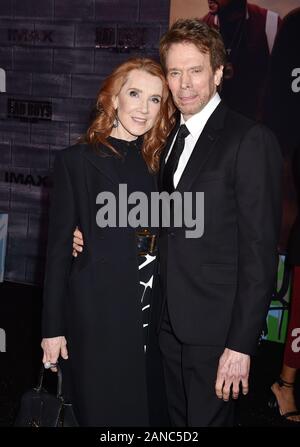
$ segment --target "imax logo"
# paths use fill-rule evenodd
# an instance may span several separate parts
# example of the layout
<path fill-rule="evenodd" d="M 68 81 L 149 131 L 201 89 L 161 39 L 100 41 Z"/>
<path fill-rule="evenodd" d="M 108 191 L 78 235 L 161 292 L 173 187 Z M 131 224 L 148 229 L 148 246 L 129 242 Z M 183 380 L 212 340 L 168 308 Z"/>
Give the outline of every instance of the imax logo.
<path fill-rule="evenodd" d="M 49 181 L 49 176 L 34 175 L 19 173 L 11 172 L 7 171 L 6 173 L 5 171 L 5 182 L 8 183 L 27 185 L 29 185 L 39 187 L 48 187 L 50 186 Z"/>
<path fill-rule="evenodd" d="M 17 29 L 8 29 L 8 39 L 9 41 L 18 42 L 48 42 L 53 43 L 53 35 L 54 31 L 52 30 L 39 30 Z"/>
<path fill-rule="evenodd" d="M 4 69 L 2 68 L 0 68 L 0 93 L 6 92 L 6 73 Z"/>
<path fill-rule="evenodd" d="M 6 334 L 4 329 L 0 328 L 0 352 L 6 352 Z"/>

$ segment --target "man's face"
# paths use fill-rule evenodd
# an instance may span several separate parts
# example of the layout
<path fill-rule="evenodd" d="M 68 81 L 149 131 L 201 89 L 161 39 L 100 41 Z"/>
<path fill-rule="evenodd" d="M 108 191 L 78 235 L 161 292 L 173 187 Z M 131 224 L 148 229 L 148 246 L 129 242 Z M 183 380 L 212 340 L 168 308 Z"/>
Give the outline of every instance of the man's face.
<path fill-rule="evenodd" d="M 210 62 L 210 57 L 208 53 L 202 53 L 193 43 L 177 43 L 171 45 L 167 53 L 166 59 L 167 79 L 175 104 L 182 114 L 185 120 L 202 110 L 216 92 L 217 88 L 221 81 L 223 69 L 222 65 L 214 74 Z"/>
<path fill-rule="evenodd" d="M 221 9 L 225 7 L 233 1 L 231 0 L 208 0 L 208 5 L 209 9 L 212 14 L 217 14 L 220 10 Z"/>

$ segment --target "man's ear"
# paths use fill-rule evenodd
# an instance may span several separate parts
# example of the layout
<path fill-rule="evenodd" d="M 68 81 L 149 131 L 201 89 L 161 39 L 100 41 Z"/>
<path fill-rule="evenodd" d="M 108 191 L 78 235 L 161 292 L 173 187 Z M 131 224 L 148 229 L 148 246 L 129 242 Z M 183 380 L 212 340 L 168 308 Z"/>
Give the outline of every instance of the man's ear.
<path fill-rule="evenodd" d="M 214 74 L 215 85 L 218 87 L 221 83 L 223 77 L 223 73 L 224 67 L 222 64 L 221 66 L 217 68 Z"/>

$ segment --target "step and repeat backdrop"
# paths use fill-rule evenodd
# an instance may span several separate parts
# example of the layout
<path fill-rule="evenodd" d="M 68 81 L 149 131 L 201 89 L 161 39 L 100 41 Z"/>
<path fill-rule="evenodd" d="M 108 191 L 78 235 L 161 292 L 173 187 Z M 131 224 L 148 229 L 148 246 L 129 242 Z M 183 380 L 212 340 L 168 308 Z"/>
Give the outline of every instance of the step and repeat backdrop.
<path fill-rule="evenodd" d="M 136 54 L 158 58 L 158 40 L 168 27 L 170 6 L 167 0 L 45 0 L 1 0 L 0 5 L 0 213 L 8 213 L 8 230 L 5 269 L 5 280 L 34 284 L 42 284 L 45 259 L 51 169 L 56 152 L 69 145 L 74 144 L 79 136 L 85 131 L 101 81 L 114 67 L 131 56 Z"/>
<path fill-rule="evenodd" d="M 292 156 L 300 144 L 298 124 L 300 89 L 299 35 L 285 24 L 284 17 L 300 5 L 300 0 L 239 0 L 184 0 L 113 0 L 22 0 L 0 0 L 0 211 L 1 221 L 0 279 L 16 282 L 41 285 L 43 280 L 47 239 L 47 226 L 51 180 L 51 170 L 56 152 L 69 145 L 74 144 L 87 127 L 96 95 L 102 80 L 114 67 L 132 55 L 140 55 L 158 58 L 158 45 L 160 37 L 174 20 L 181 17 L 203 17 L 207 23 L 220 29 L 224 39 L 228 56 L 222 95 L 226 102 L 235 109 L 270 126 L 278 136 L 285 158 L 285 194 L 277 290 L 269 317 L 269 330 L 266 337 L 283 341 L 287 322 L 287 312 L 290 290 L 285 261 L 288 236 L 297 212 L 295 191 L 292 176 Z M 218 13 L 220 6 L 230 8 L 234 4 L 244 5 L 247 11 L 245 24 L 234 32 L 234 15 Z M 286 38 L 276 39 L 282 24 Z M 294 19 L 300 23 L 299 10 Z"/>

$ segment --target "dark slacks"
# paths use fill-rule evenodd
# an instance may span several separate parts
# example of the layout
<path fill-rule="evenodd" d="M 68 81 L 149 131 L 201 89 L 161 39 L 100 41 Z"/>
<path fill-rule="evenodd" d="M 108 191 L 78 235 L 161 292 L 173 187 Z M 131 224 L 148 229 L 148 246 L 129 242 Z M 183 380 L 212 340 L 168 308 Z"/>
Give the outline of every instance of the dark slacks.
<path fill-rule="evenodd" d="M 231 399 L 228 403 L 218 399 L 215 393 L 215 384 L 219 359 L 223 352 L 224 347 L 186 345 L 181 343 L 174 333 L 170 322 L 166 304 L 164 315 L 159 334 L 159 343 L 162 354 L 169 414 L 172 426 L 180 427 L 189 426 L 193 427 L 220 426 L 232 426 L 234 423 L 234 403 Z"/>

